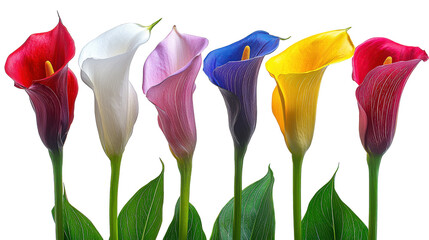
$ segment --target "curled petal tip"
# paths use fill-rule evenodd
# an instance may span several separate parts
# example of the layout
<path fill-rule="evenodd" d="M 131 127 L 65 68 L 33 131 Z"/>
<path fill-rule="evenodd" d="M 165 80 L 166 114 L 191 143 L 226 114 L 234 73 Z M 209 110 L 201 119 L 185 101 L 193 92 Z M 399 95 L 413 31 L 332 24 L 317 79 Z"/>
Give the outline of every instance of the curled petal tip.
<path fill-rule="evenodd" d="M 147 27 L 150 32 L 156 24 L 157 25 L 162 19 L 161 17 L 160 19 L 154 22 L 154 23 Z"/>
<path fill-rule="evenodd" d="M 287 40 L 291 38 L 291 36 L 290 36 L 286 38 L 283 38 L 279 37 L 280 40 Z"/>
<path fill-rule="evenodd" d="M 423 50 L 423 55 L 422 59 L 425 63 L 429 58 L 425 50 Z"/>
<path fill-rule="evenodd" d="M 350 30 L 352 27 L 350 25 L 350 27 L 344 29 L 347 33 L 349 29 Z"/>

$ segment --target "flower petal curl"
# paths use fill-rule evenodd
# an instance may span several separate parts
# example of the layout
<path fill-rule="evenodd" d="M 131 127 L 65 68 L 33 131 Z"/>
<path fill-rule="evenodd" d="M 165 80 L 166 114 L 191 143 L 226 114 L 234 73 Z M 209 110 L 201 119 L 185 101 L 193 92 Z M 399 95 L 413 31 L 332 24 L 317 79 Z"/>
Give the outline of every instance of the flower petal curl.
<path fill-rule="evenodd" d="M 369 39 L 357 47 L 355 54 L 352 60 L 353 67 L 353 71 L 352 76 L 353 80 L 360 85 L 364 80 L 366 76 L 371 70 L 380 65 L 382 65 L 387 57 L 392 57 L 393 62 L 406 61 L 414 59 L 420 59 L 424 61 L 429 60 L 426 52 L 417 47 L 406 46 L 395 42 L 390 39 L 379 37 Z"/>

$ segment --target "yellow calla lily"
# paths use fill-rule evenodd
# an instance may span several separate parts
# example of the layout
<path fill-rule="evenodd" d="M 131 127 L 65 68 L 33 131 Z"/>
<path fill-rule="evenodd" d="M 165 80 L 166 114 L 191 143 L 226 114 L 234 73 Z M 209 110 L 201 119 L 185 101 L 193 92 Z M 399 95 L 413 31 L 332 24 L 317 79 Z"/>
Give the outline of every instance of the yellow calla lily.
<path fill-rule="evenodd" d="M 271 76 L 276 80 L 277 85 L 273 92 L 272 101 L 272 109 L 282 132 L 289 150 L 292 154 L 293 168 L 293 208 L 294 230 L 294 240 L 302 240 L 301 227 L 301 181 L 302 163 L 304 155 L 310 146 L 313 136 L 315 123 L 317 102 L 321 80 L 328 65 L 345 60 L 353 56 L 355 48 L 347 32 L 348 29 L 343 29 L 317 34 L 302 40 L 294 44 L 278 55 L 273 57 L 267 61 L 266 67 Z"/>
<path fill-rule="evenodd" d="M 277 86 L 274 90 L 272 98 L 272 109 L 283 134 L 287 145 L 292 155 L 302 158 L 310 146 L 313 136 L 315 122 L 318 94 L 322 76 L 328 65 L 345 60 L 353 56 L 355 48 L 347 32 L 348 29 L 342 29 L 318 34 L 304 39 L 294 44 L 278 55 L 273 57 L 267 61 L 266 67 L 271 76 L 276 80 Z"/>

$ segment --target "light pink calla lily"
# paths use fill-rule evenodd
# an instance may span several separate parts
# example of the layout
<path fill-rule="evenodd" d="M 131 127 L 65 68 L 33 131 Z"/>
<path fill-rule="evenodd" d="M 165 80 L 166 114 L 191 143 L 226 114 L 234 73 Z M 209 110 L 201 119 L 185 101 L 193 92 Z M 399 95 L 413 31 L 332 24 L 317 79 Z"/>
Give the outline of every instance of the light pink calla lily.
<path fill-rule="evenodd" d="M 179 217 L 179 240 L 183 240 L 187 239 L 191 171 L 192 167 L 192 158 L 196 144 L 196 127 L 194 113 L 192 96 L 195 89 L 195 81 L 202 64 L 201 52 L 208 46 L 208 41 L 206 38 L 184 34 L 180 34 L 174 25 L 172 30 L 166 38 L 159 43 L 155 49 L 148 57 L 144 65 L 143 72 L 143 91 L 147 97 L 156 107 L 158 111 L 158 123 L 168 142 L 172 153 L 177 160 L 178 165 L 181 175 L 181 185 Z"/>
<path fill-rule="evenodd" d="M 196 145 L 196 129 L 192 96 L 195 89 L 195 80 L 202 63 L 201 53 L 208 46 L 208 40 L 205 38 L 184 34 L 180 34 L 174 26 L 169 35 L 162 41 L 158 45 L 155 49 L 148 57 L 144 65 L 143 74 L 143 91 L 147 97 L 156 107 L 158 111 L 158 122 L 161 129 L 166 137 L 173 155 L 180 161 L 191 159 Z"/>

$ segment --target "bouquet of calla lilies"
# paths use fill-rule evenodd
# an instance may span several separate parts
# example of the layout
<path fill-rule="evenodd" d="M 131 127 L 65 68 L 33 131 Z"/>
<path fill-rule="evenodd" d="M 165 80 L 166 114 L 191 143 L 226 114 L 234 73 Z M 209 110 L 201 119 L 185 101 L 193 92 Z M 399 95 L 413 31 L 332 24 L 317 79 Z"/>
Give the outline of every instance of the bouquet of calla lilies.
<path fill-rule="evenodd" d="M 102 148 L 110 161 L 111 172 L 109 207 L 109 240 L 149 240 L 153 239 L 180 240 L 205 240 L 209 235 L 211 240 L 275 239 L 275 213 L 273 197 L 274 172 L 291 175 L 293 182 L 291 197 L 293 201 L 293 232 L 289 235 L 296 240 L 331 240 L 335 239 L 356 240 L 377 240 L 378 176 L 381 159 L 392 143 L 395 132 L 401 95 L 407 81 L 418 64 L 429 59 L 425 51 L 417 47 L 409 47 L 381 37 L 372 38 L 355 47 L 349 35 L 349 28 L 319 33 L 296 42 L 274 56 L 269 57 L 276 49 L 290 41 L 261 30 L 251 33 L 240 40 L 230 39 L 231 44 L 223 47 L 212 38 L 209 43 L 217 49 L 204 54 L 209 42 L 207 38 L 179 32 L 176 25 L 147 57 L 143 66 L 139 66 L 143 73 L 142 90 L 136 91 L 131 83 L 130 66 L 140 47 L 149 41 L 152 32 L 161 19 L 147 26 L 133 23 L 119 25 L 101 34 L 83 47 L 79 54 L 80 79 L 93 91 L 95 120 Z M 53 167 L 55 205 L 52 210 L 57 240 L 100 240 L 102 236 L 91 221 L 68 202 L 62 176 L 63 148 L 74 117 L 75 102 L 78 91 L 78 79 L 68 65 L 75 54 L 75 43 L 60 18 L 57 26 L 49 32 L 32 34 L 19 48 L 9 55 L 5 64 L 5 70 L 17 88 L 24 89 L 28 94 L 35 113 L 39 135 L 49 153 Z M 341 200 L 334 187 L 336 173 L 312 198 L 304 215 L 301 211 L 301 183 L 304 157 L 311 145 L 315 129 L 317 102 L 322 79 L 329 65 L 351 59 L 352 79 L 358 84 L 355 93 L 359 118 L 358 130 L 363 147 L 366 152 L 369 175 L 369 220 L 366 224 Z M 216 121 L 228 121 L 234 153 L 230 160 L 234 165 L 235 178 L 230 180 L 234 196 L 220 211 L 210 235 L 202 230 L 202 220 L 195 207 L 190 203 L 191 193 L 191 178 L 193 157 L 197 142 L 197 125 L 193 104 L 197 78 L 207 79 L 218 88 L 224 100 L 228 119 L 212 119 Z M 138 190 L 118 212 L 118 202 L 120 167 L 125 148 L 132 134 L 139 112 L 138 96 L 144 94 L 158 111 L 158 124 L 168 143 L 169 150 L 176 160 L 180 175 L 180 190 L 173 218 L 164 236 L 159 236 L 163 218 L 164 188 L 164 162 L 159 176 Z M 243 189 L 244 159 L 257 124 L 257 78 L 271 79 L 268 74 L 260 75 L 262 63 L 276 84 L 272 92 L 272 112 L 280 128 L 292 161 L 289 172 L 269 168 L 265 176 Z M 335 71 L 336 65 L 329 68 Z"/>

